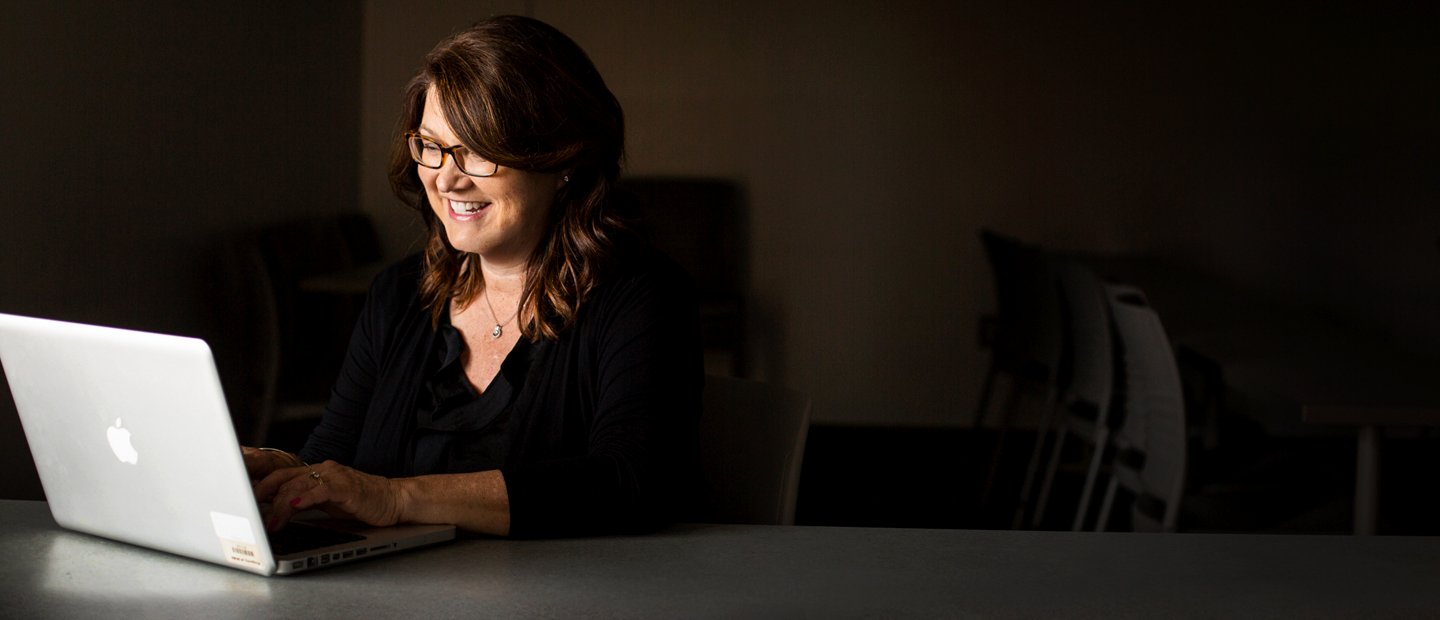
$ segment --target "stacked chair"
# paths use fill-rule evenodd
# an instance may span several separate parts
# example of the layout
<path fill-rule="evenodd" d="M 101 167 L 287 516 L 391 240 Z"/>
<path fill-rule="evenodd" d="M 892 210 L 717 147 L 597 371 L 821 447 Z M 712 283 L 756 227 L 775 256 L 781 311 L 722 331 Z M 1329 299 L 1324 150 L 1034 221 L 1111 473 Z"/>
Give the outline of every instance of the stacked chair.
<path fill-rule="evenodd" d="M 1055 274 L 1050 256 L 1045 251 L 991 231 L 981 231 L 981 238 L 995 278 L 997 308 L 995 316 L 982 319 L 982 341 L 992 349 L 991 361 L 977 409 L 976 426 L 982 426 L 991 409 L 998 382 L 1007 382 L 1007 394 L 1000 413 L 1002 426 L 1016 415 L 1024 396 L 1039 395 L 1045 403 L 1053 400 L 1055 374 L 1061 351 L 1058 299 Z"/>
<path fill-rule="evenodd" d="M 1057 281 L 1051 257 L 1046 251 L 992 231 L 981 231 L 981 239 L 994 274 L 997 305 L 995 316 L 982 319 L 981 341 L 991 348 L 991 363 L 984 382 L 974 424 L 976 428 L 984 428 L 998 392 L 1004 391 L 996 422 L 997 438 L 980 500 L 982 510 L 989 507 L 1000 467 L 1007 436 L 1017 418 L 1035 408 L 1039 412 L 1041 429 L 1048 428 L 1056 397 L 1056 378 L 1061 355 L 1061 343 Z"/>
<path fill-rule="evenodd" d="M 1059 271 L 1065 321 L 1066 363 L 1066 385 L 1059 403 L 1056 437 L 1030 525 L 1037 528 L 1043 521 L 1066 439 L 1073 434 L 1089 448 L 1084 462 L 1086 475 L 1072 529 L 1081 530 L 1099 474 L 1111 432 L 1112 393 L 1115 381 L 1114 333 L 1111 326 L 1111 314 L 1103 283 L 1091 270 L 1071 260 L 1061 265 Z M 1036 452 L 1044 447 L 1037 441 Z"/>
<path fill-rule="evenodd" d="M 1041 409 L 1036 442 L 1022 483 L 1012 526 L 1042 527 L 1052 497 L 1066 442 L 1073 436 L 1085 446 L 1081 464 L 1085 477 L 1070 527 L 1085 530 L 1097 489 L 1108 472 L 1095 530 L 1112 529 L 1111 517 L 1122 495 L 1131 499 L 1129 520 L 1114 519 L 1128 529 L 1174 532 L 1185 483 L 1187 444 L 1184 397 L 1174 354 L 1160 320 L 1141 291 L 1133 287 L 1107 284 L 1081 262 L 1057 256 L 985 230 L 981 235 L 996 276 L 997 303 L 991 367 L 983 389 L 977 427 L 986 417 L 998 378 L 1005 377 L 1011 386 L 999 422 L 996 452 L 982 497 L 982 508 L 989 497 L 1005 435 L 1025 394 L 1037 396 Z"/>
<path fill-rule="evenodd" d="M 1174 354 L 1158 316 L 1138 289 L 1121 286 L 1106 286 L 1106 293 L 1121 351 L 1120 365 L 1124 379 L 1122 397 L 1125 416 L 1116 434 L 1112 473 L 1096 524 L 1097 532 L 1107 528 L 1118 490 L 1122 487 L 1135 497 L 1131 507 L 1131 528 L 1137 530 L 1174 532 L 1185 485 L 1187 436 L 1182 386 Z"/>

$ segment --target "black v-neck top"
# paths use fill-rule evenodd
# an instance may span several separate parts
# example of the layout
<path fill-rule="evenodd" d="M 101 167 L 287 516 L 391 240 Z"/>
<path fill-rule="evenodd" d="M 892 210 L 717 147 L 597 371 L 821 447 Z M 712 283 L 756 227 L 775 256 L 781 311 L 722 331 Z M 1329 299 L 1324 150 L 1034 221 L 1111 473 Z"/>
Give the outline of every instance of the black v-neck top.
<path fill-rule="evenodd" d="M 465 374 L 463 360 L 465 345 L 462 334 L 450 323 L 448 310 L 443 316 L 435 334 L 435 354 L 425 372 L 425 384 L 417 399 L 415 436 L 408 459 L 410 474 L 474 472 L 501 468 L 508 452 L 509 415 L 516 391 L 509 378 L 516 377 L 518 384 L 523 385 L 523 377 L 531 361 L 529 341 L 521 338 L 502 362 L 501 369 L 482 393 L 477 393 Z M 505 364 L 511 364 L 510 373 L 505 371 Z"/>
<path fill-rule="evenodd" d="M 299 455 L 309 463 L 331 459 L 371 474 L 393 477 L 499 469 L 504 476 L 510 503 L 512 536 L 547 536 L 646 530 L 678 517 L 693 507 L 698 485 L 698 416 L 703 373 L 697 305 L 689 277 L 667 257 L 643 251 L 623 261 L 582 305 L 576 323 L 554 340 L 519 340 L 484 393 L 477 395 L 463 375 L 463 338 L 447 319 L 434 329 L 418 294 L 422 260 L 414 255 L 384 270 L 373 283 L 322 420 Z"/>

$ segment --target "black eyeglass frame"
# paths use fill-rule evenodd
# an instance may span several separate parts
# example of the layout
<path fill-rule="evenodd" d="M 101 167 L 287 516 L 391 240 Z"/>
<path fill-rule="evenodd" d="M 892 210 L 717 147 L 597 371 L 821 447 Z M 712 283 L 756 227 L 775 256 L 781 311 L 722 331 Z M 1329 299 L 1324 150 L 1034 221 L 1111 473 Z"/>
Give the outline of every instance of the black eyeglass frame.
<path fill-rule="evenodd" d="M 493 176 L 498 170 L 499 164 L 481 158 L 490 168 L 489 173 L 479 174 L 466 170 L 462 162 L 464 158 L 456 154 L 457 150 L 466 149 L 465 145 L 447 146 L 437 139 L 414 131 L 404 133 L 407 146 L 413 161 L 420 166 L 432 169 L 439 169 L 444 166 L 447 156 L 455 158 L 457 169 L 468 176 L 483 178 Z M 421 154 L 416 151 L 416 139 L 433 142 L 441 152 L 441 160 L 439 164 L 432 166 L 425 163 L 421 160 Z"/>

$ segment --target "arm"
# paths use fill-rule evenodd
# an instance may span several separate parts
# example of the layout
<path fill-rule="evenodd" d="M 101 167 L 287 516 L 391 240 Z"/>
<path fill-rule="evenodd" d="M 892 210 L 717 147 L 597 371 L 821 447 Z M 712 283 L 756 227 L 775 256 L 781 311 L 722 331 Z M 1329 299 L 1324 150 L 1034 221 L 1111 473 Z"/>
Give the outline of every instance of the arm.
<path fill-rule="evenodd" d="M 374 387 L 376 371 L 373 333 L 371 327 L 371 304 L 367 303 L 354 329 L 344 362 L 320 421 L 308 438 L 299 456 L 307 462 L 317 462 L 329 459 L 352 463 Z"/>
<path fill-rule="evenodd" d="M 508 535 L 510 530 L 508 496 L 503 476 L 498 471 L 420 476 L 412 478 L 392 479 L 366 474 L 330 460 L 311 467 L 292 467 L 276 471 L 256 486 L 257 495 L 273 498 L 273 508 L 267 520 L 267 529 L 274 530 L 284 525 L 294 513 L 312 508 L 319 508 L 335 516 L 354 519 L 376 527 L 404 523 L 454 524 L 463 529 L 497 535 Z"/>
<path fill-rule="evenodd" d="M 365 473 L 340 463 L 352 464 L 380 374 L 379 363 L 399 316 L 405 313 L 415 292 L 405 285 L 415 278 L 416 265 L 406 263 L 383 272 L 372 286 L 363 311 L 357 321 L 345 359 L 321 423 L 312 434 L 299 456 L 247 448 L 242 449 L 253 477 L 261 480 L 254 486 L 258 501 L 272 504 L 266 523 L 271 530 L 281 527 L 297 511 L 315 507 L 340 517 L 352 518 L 376 526 L 400 523 L 450 523 L 474 531 L 503 535 L 509 532 L 509 509 L 505 481 L 498 471 L 392 479 Z"/>
<path fill-rule="evenodd" d="M 572 456 L 516 463 L 497 471 L 390 479 L 367 475 L 328 461 L 315 466 L 324 484 L 309 476 L 309 469 L 282 470 L 256 487 L 258 496 L 275 498 L 275 519 L 282 523 L 295 510 L 316 507 L 379 526 L 395 523 L 453 523 L 470 530 L 504 535 L 535 536 L 645 529 L 672 519 L 681 497 L 691 492 L 686 475 L 696 468 L 694 437 L 702 378 L 696 305 L 682 278 L 666 278 L 657 283 L 652 278 L 629 282 L 595 307 L 589 334 L 594 372 L 582 388 L 594 402 L 586 411 L 564 413 L 570 426 L 547 429 L 562 433 L 582 432 L 585 450 Z"/>
<path fill-rule="evenodd" d="M 400 523 L 449 523 L 467 530 L 504 536 L 510 534 L 510 517 L 508 493 L 503 475 L 497 470 L 482 472 L 423 476 L 396 480 L 401 501 Z"/>
<path fill-rule="evenodd" d="M 261 480 L 280 468 L 305 465 L 298 457 L 285 451 L 269 448 L 257 448 L 245 446 L 241 446 L 242 458 L 250 478 L 252 481 Z"/>
<path fill-rule="evenodd" d="M 317 463 L 330 459 L 353 464 L 363 427 L 374 397 L 381 370 L 379 361 L 382 356 L 401 308 L 411 292 L 403 284 L 416 276 L 411 272 L 416 268 L 407 260 L 381 272 L 372 284 L 354 328 L 343 361 L 319 424 L 308 438 L 298 457 L 309 463 Z"/>

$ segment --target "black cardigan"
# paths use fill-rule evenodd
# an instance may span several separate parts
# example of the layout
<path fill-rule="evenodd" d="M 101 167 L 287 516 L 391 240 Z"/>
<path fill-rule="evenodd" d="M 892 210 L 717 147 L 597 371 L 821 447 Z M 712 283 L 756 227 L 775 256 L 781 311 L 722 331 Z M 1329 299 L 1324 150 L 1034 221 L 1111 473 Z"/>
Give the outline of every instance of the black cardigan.
<path fill-rule="evenodd" d="M 575 324 L 553 341 L 520 342 L 499 370 L 513 388 L 507 422 L 508 446 L 501 469 L 509 494 L 512 536 L 547 536 L 646 530 L 683 515 L 693 507 L 698 483 L 698 422 L 703 373 L 696 300 L 688 276 L 670 260 L 656 253 L 639 253 L 623 261 L 582 305 Z M 441 472 L 412 471 L 418 400 L 441 342 L 417 293 L 422 264 L 417 254 L 386 269 L 373 282 L 323 418 L 299 455 L 309 463 L 331 459 L 371 474 L 393 477 Z"/>

